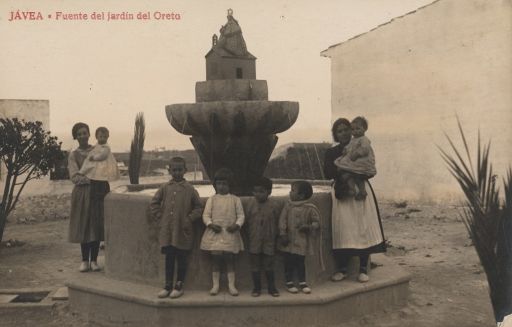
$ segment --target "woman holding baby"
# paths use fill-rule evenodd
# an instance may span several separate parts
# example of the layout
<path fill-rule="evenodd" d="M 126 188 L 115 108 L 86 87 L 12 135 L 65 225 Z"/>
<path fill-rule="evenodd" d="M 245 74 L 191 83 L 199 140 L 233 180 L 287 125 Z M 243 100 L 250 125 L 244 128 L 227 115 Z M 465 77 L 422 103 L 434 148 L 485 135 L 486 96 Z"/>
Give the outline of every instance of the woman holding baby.
<path fill-rule="evenodd" d="M 333 180 L 332 201 L 332 245 L 336 266 L 335 274 L 330 278 L 334 281 L 340 281 L 347 277 L 349 259 L 354 256 L 359 257 L 359 268 L 358 281 L 363 282 L 369 281 L 368 270 L 369 255 L 373 253 L 385 252 L 385 241 L 376 198 L 368 179 L 375 175 L 375 158 L 368 139 L 364 135 L 368 127 L 367 121 L 362 117 L 357 117 L 352 123 L 344 118 L 340 118 L 334 122 L 331 130 L 334 141 L 339 143 L 326 151 L 324 163 L 324 173 L 326 178 Z"/>
<path fill-rule="evenodd" d="M 80 243 L 82 260 L 79 270 L 83 272 L 100 270 L 97 261 L 100 244 L 104 239 L 104 198 L 110 190 L 109 182 L 118 178 L 117 164 L 106 142 L 109 134 L 108 129 L 101 127 L 97 129 L 95 135 L 99 142 L 94 146 L 89 144 L 90 132 L 89 127 L 86 123 L 79 122 L 72 127 L 72 138 L 78 142 L 78 147 L 69 153 L 68 162 L 68 168 L 70 179 L 74 185 L 71 196 L 71 206 L 69 230 L 69 241 L 73 243 Z"/>

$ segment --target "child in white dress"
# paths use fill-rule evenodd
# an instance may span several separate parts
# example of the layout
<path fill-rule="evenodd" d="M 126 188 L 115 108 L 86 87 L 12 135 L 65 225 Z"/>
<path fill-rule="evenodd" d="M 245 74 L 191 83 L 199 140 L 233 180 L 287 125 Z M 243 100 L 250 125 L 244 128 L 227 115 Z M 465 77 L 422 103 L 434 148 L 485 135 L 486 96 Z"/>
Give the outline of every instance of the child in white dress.
<path fill-rule="evenodd" d="M 368 128 L 368 121 L 363 117 L 360 116 L 353 119 L 351 124 L 352 133 L 353 137 L 350 142 L 345 148 L 342 155 L 333 162 L 338 168 L 341 179 L 348 183 L 349 190 L 347 195 L 354 196 L 356 200 L 364 200 L 367 195 L 365 188 L 365 181 L 370 178 L 376 175 L 375 157 L 370 140 L 364 135 Z"/>
<path fill-rule="evenodd" d="M 105 181 L 114 181 L 120 178 L 116 160 L 111 152 L 109 145 L 107 143 L 109 136 L 109 130 L 105 127 L 98 127 L 95 133 L 95 136 L 98 142 L 90 152 L 83 164 L 79 172 L 82 175 L 87 176 L 90 180 Z"/>
<path fill-rule="evenodd" d="M 207 227 L 202 238 L 200 248 L 210 252 L 212 261 L 212 279 L 213 285 L 210 291 L 210 295 L 217 295 L 219 291 L 219 285 L 221 266 L 224 261 L 226 267 L 229 293 L 233 296 L 238 296 L 238 291 L 235 286 L 235 276 L 234 265 L 235 255 L 239 253 L 243 248 L 243 243 L 240 233 L 240 229 L 244 222 L 245 218 L 244 212 L 240 198 L 229 193 L 232 176 L 232 172 L 227 169 L 219 169 L 216 173 L 213 181 L 216 194 L 211 197 L 207 200 L 203 214 L 203 222 Z"/>

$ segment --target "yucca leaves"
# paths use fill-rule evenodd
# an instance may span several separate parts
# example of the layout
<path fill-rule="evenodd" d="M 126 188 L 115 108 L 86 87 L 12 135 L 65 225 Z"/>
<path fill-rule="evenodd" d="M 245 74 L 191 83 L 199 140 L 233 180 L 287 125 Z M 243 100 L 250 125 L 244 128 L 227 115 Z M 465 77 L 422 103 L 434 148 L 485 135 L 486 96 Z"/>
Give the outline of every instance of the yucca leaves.
<path fill-rule="evenodd" d="M 130 182 L 132 184 L 139 184 L 139 178 L 144 146 L 145 138 L 145 123 L 144 116 L 142 112 L 137 114 L 135 121 L 134 136 L 131 145 L 128 170 Z"/>
<path fill-rule="evenodd" d="M 459 120 L 457 119 L 463 146 L 463 151 L 459 151 L 450 137 L 444 133 L 454 154 L 452 156 L 439 147 L 442 158 L 446 163 L 450 172 L 454 176 L 465 196 L 464 207 L 461 213 L 461 217 L 472 239 L 480 261 L 485 271 L 489 285 L 490 295 L 496 321 L 502 321 L 504 316 L 512 313 L 512 171 L 509 167 L 507 178 L 503 180 L 504 188 L 504 204 L 501 203 L 499 192 L 496 182 L 497 177 L 494 173 L 489 157 L 491 146 L 490 142 L 482 147 L 480 133 L 478 133 L 476 168 L 475 170 L 467 141 Z"/>

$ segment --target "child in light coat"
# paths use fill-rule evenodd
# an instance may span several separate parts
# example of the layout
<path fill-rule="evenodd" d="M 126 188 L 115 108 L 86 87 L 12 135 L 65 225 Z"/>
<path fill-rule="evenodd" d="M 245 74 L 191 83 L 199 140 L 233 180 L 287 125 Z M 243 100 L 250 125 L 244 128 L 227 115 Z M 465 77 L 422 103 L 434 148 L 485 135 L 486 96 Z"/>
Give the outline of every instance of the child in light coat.
<path fill-rule="evenodd" d="M 298 293 L 300 289 L 304 293 L 308 294 L 311 293 L 311 289 L 306 282 L 305 255 L 314 253 L 314 239 L 313 234 L 320 228 L 320 214 L 318 208 L 307 200 L 311 198 L 313 193 L 311 184 L 305 181 L 297 181 L 291 184 L 290 201 L 286 204 L 281 213 L 279 221 L 280 249 L 284 255 L 285 285 L 286 289 L 291 293 Z M 297 274 L 299 288 L 294 285 L 294 274 Z"/>
<path fill-rule="evenodd" d="M 224 168 L 218 170 L 215 174 L 213 183 L 217 193 L 207 200 L 203 214 L 203 221 L 207 228 L 204 233 L 201 242 L 200 249 L 210 252 L 212 261 L 212 287 L 210 291 L 210 295 L 217 295 L 219 291 L 220 270 L 224 262 L 226 266 L 229 292 L 233 297 L 239 294 L 235 286 L 235 273 L 234 269 L 235 255 L 244 249 L 242 239 L 240 233 L 240 229 L 244 222 L 245 217 L 241 201 L 238 197 L 229 193 L 232 179 L 232 172 Z"/>

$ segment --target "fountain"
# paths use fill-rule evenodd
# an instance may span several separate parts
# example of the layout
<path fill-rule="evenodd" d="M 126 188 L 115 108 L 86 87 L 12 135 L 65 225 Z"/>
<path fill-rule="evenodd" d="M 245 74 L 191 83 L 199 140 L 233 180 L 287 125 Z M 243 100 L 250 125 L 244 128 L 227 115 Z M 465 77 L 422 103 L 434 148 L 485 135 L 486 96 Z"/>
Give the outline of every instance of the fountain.
<path fill-rule="evenodd" d="M 309 295 L 294 295 L 284 291 L 283 271 L 280 256 L 276 258 L 276 283 L 282 294 L 277 299 L 266 294 L 254 299 L 250 294 L 252 287 L 247 252 L 239 253 L 236 275 L 240 296 L 232 297 L 224 290 L 217 296 L 208 296 L 211 279 L 209 256 L 199 249 L 200 237 L 196 237 L 188 262 L 188 269 L 184 296 L 178 299 L 159 299 L 156 295 L 162 286 L 164 278 L 164 259 L 158 244 L 158 223 L 149 218 L 148 211 L 151 195 L 134 192 L 120 193 L 112 192 L 105 198 L 105 256 L 104 273 L 78 273 L 67 283 L 72 310 L 80 312 L 92 324 L 102 326 L 267 326 L 337 326 L 342 322 L 380 309 L 405 305 L 410 276 L 381 254 L 375 260 L 383 265 L 371 272 L 371 281 L 362 285 L 355 280 L 358 262 L 351 264 L 352 277 L 340 283 L 333 283 L 328 280 L 335 268 L 331 255 L 331 194 L 326 192 L 315 193 L 311 200 L 319 209 L 321 216 L 321 235 L 317 254 L 306 258 L 307 278 L 314 291 Z M 222 27 L 220 38 L 213 37 L 212 48 L 206 56 L 207 80 L 196 84 L 196 104 L 172 104 L 165 108 L 170 124 L 181 133 L 192 136 L 191 141 L 211 178 L 219 167 L 229 167 L 235 174 L 235 193 L 241 196 L 242 204 L 246 207 L 253 180 L 262 175 L 270 155 L 277 141 L 276 134 L 287 130 L 298 117 L 298 102 L 269 101 L 266 81 L 256 80 L 255 57 L 248 52 L 238 23 L 229 10 L 227 24 Z M 195 235 L 201 236 L 205 226 L 199 221 L 194 224 Z M 286 201 L 287 197 L 275 196 L 276 201 Z M 320 264 L 322 255 L 325 267 Z M 148 185 L 140 185 L 143 190 Z"/>
<path fill-rule="evenodd" d="M 238 196 L 251 195 L 253 182 L 257 178 L 262 176 L 268 161 L 278 139 L 276 133 L 284 132 L 294 124 L 300 111 L 298 102 L 280 101 L 268 101 L 268 90 L 266 80 L 256 80 L 255 57 L 248 51 L 239 24 L 233 16 L 232 10 L 228 10 L 228 22 L 220 30 L 220 37 L 213 36 L 211 49 L 206 55 L 206 81 L 196 83 L 196 104 L 174 104 L 166 107 L 167 117 L 172 126 L 180 133 L 192 136 L 191 141 L 203 164 L 211 180 L 218 168 L 227 167 L 234 172 L 234 184 L 231 191 Z"/>

